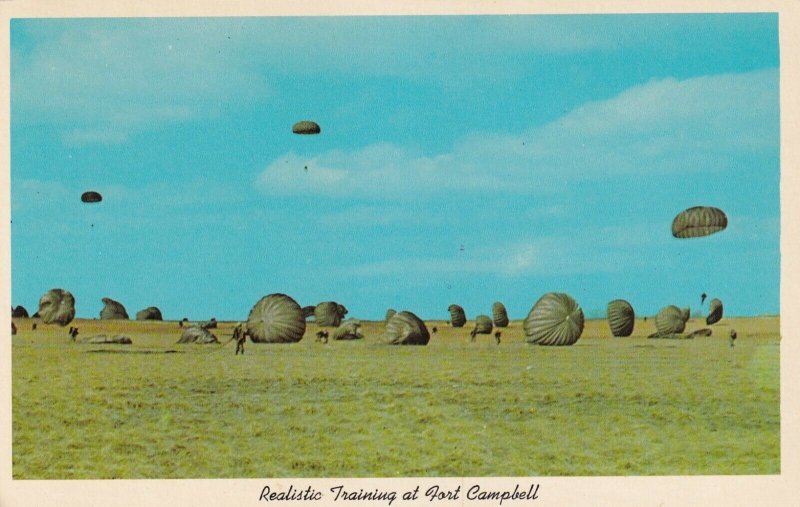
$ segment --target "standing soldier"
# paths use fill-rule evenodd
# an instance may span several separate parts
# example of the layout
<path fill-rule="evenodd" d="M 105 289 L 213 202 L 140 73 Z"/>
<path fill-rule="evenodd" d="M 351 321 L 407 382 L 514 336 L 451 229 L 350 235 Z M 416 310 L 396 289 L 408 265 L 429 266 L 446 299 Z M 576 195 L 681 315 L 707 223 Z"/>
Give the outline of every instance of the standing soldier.
<path fill-rule="evenodd" d="M 235 328 L 234 333 L 234 338 L 236 339 L 237 345 L 235 355 L 238 355 L 239 353 L 244 354 L 244 346 L 247 337 L 249 333 L 241 328 L 241 324 Z"/>
<path fill-rule="evenodd" d="M 734 344 L 737 337 L 737 331 L 736 333 L 735 329 L 731 329 L 730 332 L 730 338 L 729 336 L 730 346 L 734 348 Z"/>
<path fill-rule="evenodd" d="M 77 327 L 72 328 L 71 326 L 69 335 L 70 334 L 72 342 L 75 342 L 79 332 Z"/>

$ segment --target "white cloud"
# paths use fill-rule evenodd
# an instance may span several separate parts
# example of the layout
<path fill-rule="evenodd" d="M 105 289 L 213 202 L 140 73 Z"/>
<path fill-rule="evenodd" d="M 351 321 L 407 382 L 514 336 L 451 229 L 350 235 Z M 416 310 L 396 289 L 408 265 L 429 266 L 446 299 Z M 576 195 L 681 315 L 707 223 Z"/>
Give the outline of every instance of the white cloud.
<path fill-rule="evenodd" d="M 609 100 L 585 104 L 551 123 L 530 129 L 519 135 L 475 134 L 461 140 L 450 151 L 428 156 L 391 144 L 379 144 L 348 152 L 328 151 L 307 159 L 290 153 L 271 162 L 257 177 L 256 186 L 265 194 L 280 195 L 366 196 L 387 199 L 402 199 L 414 196 L 431 196 L 439 192 L 489 192 L 530 193 L 551 191 L 576 180 L 598 179 L 650 172 L 684 174 L 708 174 L 725 170 L 735 157 L 744 154 L 776 154 L 778 149 L 778 73 L 775 69 L 748 73 L 701 77 L 680 81 L 673 79 L 654 81 L 630 89 Z"/>

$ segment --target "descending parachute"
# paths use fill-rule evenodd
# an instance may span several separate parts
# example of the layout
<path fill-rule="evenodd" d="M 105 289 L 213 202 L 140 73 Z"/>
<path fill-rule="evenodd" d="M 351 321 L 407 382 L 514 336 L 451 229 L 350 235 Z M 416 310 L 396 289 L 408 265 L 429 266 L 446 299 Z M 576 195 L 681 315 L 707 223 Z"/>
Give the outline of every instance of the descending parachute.
<path fill-rule="evenodd" d="M 672 235 L 677 238 L 685 239 L 706 236 L 722 231 L 727 227 L 727 218 L 724 212 L 718 208 L 710 207 L 692 207 L 678 214 L 674 219 L 672 225 Z"/>
<path fill-rule="evenodd" d="M 506 309 L 502 302 L 495 302 L 492 306 L 492 310 L 493 322 L 495 326 L 500 328 L 507 327 L 509 323 L 509 320 Z"/>
<path fill-rule="evenodd" d="M 706 293 L 702 293 L 701 296 L 701 305 L 702 305 L 707 297 L 707 295 Z"/>
<path fill-rule="evenodd" d="M 627 337 L 631 335 L 634 329 L 635 315 L 634 311 L 629 302 L 621 299 L 617 299 L 609 302 L 607 308 L 607 320 L 613 336 L 618 337 Z"/>
<path fill-rule="evenodd" d="M 721 300 L 715 298 L 711 300 L 709 307 L 709 314 L 706 319 L 707 325 L 711 325 L 717 323 L 722 319 L 723 313 L 723 305 Z"/>
<path fill-rule="evenodd" d="M 475 320 L 475 327 L 470 333 L 471 337 L 474 339 L 477 334 L 490 334 L 493 328 L 493 322 L 491 318 L 486 315 L 478 315 Z"/>
<path fill-rule="evenodd" d="M 584 328 L 584 316 L 581 308 L 572 297 L 564 293 L 555 293 L 551 292 L 542 296 L 534 305 L 523 323 L 523 327 L 527 342 L 542 345 L 571 345 L 578 341 Z"/>
<path fill-rule="evenodd" d="M 430 335 L 424 322 L 411 312 L 407 311 L 401 311 L 393 316 L 387 323 L 385 332 L 386 342 L 393 345 L 426 345 L 430 339 Z"/>
<path fill-rule="evenodd" d="M 459 328 L 464 326 L 466 322 L 466 318 L 464 310 L 462 307 L 456 304 L 451 304 L 448 308 L 451 318 L 451 326 Z"/>
<path fill-rule="evenodd" d="M 39 309 L 37 313 L 44 323 L 49 324 L 53 323 L 65 326 L 72 321 L 75 315 L 75 299 L 71 293 L 62 289 L 55 288 L 50 290 L 41 297 L 39 301 Z"/>
<path fill-rule="evenodd" d="M 96 203 L 102 201 L 102 195 L 95 191 L 86 191 L 81 196 L 81 201 L 84 203 Z"/>
<path fill-rule="evenodd" d="M 271 294 L 258 301 L 250 311 L 247 322 L 247 330 L 253 342 L 260 343 L 290 343 L 300 341 L 304 335 L 306 324 L 300 305 L 292 298 L 283 294 Z"/>
<path fill-rule="evenodd" d="M 295 123 L 292 128 L 292 132 L 296 134 L 306 135 L 315 134 L 319 134 L 321 131 L 320 126 L 316 123 L 312 121 L 305 120 Z"/>
<path fill-rule="evenodd" d="M 100 314 L 100 320 L 127 320 L 129 317 L 126 310 L 122 304 L 109 298 L 105 297 L 101 300 L 105 305 Z"/>
<path fill-rule="evenodd" d="M 686 323 L 681 309 L 673 305 L 670 305 L 661 309 L 655 318 L 655 324 L 658 335 L 678 334 L 683 333 Z"/>

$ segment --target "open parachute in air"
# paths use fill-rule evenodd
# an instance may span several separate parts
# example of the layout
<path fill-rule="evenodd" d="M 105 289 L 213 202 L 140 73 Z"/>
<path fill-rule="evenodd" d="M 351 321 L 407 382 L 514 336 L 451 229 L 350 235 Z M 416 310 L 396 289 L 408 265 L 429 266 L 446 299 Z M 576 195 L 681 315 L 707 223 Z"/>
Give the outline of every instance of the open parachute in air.
<path fill-rule="evenodd" d="M 86 191 L 81 196 L 81 201 L 84 203 L 98 203 L 102 201 L 102 195 L 95 191 Z"/>
<path fill-rule="evenodd" d="M 714 207 L 699 206 L 686 209 L 677 215 L 674 219 L 672 225 L 672 234 L 675 238 L 684 239 L 708 236 L 726 229 L 728 222 L 727 217 L 723 211 Z"/>
<path fill-rule="evenodd" d="M 295 123 L 292 128 L 292 132 L 295 134 L 306 135 L 312 135 L 319 134 L 321 130 L 320 126 L 316 122 L 306 120 Z"/>

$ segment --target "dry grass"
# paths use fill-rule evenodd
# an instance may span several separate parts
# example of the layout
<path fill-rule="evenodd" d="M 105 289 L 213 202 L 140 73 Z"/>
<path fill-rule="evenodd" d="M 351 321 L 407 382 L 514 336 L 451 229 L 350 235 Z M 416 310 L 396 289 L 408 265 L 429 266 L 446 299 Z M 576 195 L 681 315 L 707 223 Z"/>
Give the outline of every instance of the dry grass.
<path fill-rule="evenodd" d="M 396 347 L 379 345 L 384 323 L 364 323 L 365 341 L 315 343 L 316 326 L 310 324 L 301 343 L 287 345 L 247 344 L 245 356 L 234 356 L 234 345 L 176 345 L 181 330 L 175 322 L 76 321 L 82 336 L 122 333 L 133 338 L 130 346 L 72 344 L 64 328 L 42 325 L 33 333 L 27 319 L 14 319 L 20 331 L 13 339 L 13 475 L 16 479 L 440 476 L 614 475 L 690 474 L 772 474 L 780 472 L 779 411 L 779 318 L 725 319 L 714 327 L 714 336 L 692 340 L 649 340 L 643 337 L 654 331 L 652 320 L 637 322 L 634 338 L 611 339 L 605 321 L 589 321 L 582 339 L 570 348 L 536 347 L 523 343 L 520 322 L 512 322 L 498 347 L 493 336 L 479 335 L 477 343 L 468 342 L 472 322 L 457 330 L 441 322 L 428 322 L 439 330 L 427 347 Z M 230 337 L 233 324 L 223 323 L 215 332 L 223 343 Z M 729 347 L 727 336 L 732 325 L 740 335 L 734 350 Z M 691 320 L 686 332 L 705 326 L 700 320 Z"/>

